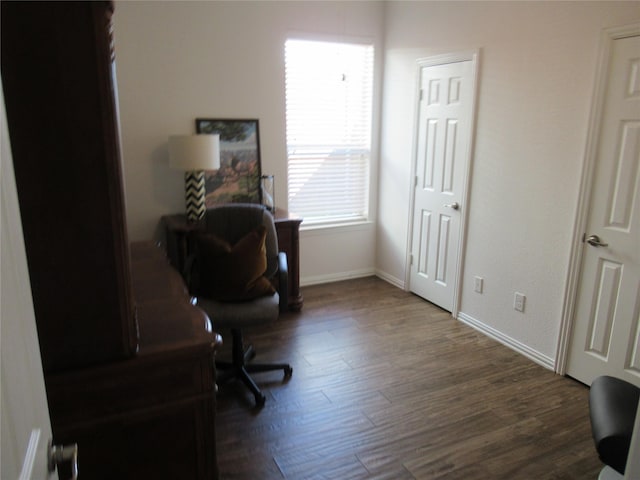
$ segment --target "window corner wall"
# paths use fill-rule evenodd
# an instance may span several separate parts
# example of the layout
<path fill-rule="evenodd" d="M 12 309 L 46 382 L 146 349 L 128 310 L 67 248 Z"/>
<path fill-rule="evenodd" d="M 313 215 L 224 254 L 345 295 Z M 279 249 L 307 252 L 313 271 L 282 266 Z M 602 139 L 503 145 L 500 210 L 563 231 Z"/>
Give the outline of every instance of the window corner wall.
<path fill-rule="evenodd" d="M 346 35 L 313 35 L 306 31 L 289 34 L 285 46 L 287 117 L 288 177 L 289 210 L 304 218 L 301 230 L 301 284 L 308 285 L 374 275 L 377 196 L 379 109 L 382 45 L 372 37 L 354 37 Z"/>
<path fill-rule="evenodd" d="M 294 30 L 319 37 L 371 39 L 375 50 L 373 125 L 369 195 L 370 221 L 375 220 L 377 178 L 381 51 L 383 47 L 384 2 L 343 1 L 339 2 L 269 2 L 255 1 L 233 2 L 117 2 L 114 21 L 116 56 L 118 72 L 123 164 L 127 202 L 127 216 L 131 240 L 150 239 L 157 235 L 159 218 L 164 214 L 184 212 L 184 189 L 182 175 L 168 168 L 167 137 L 172 133 L 194 133 L 194 118 L 259 118 L 262 172 L 275 175 L 276 206 L 287 208 L 287 168 L 284 72 L 284 42 Z M 301 232 L 301 284 L 349 278 L 374 273 L 375 228 L 371 223 L 355 227 L 345 226 L 325 231 Z"/>

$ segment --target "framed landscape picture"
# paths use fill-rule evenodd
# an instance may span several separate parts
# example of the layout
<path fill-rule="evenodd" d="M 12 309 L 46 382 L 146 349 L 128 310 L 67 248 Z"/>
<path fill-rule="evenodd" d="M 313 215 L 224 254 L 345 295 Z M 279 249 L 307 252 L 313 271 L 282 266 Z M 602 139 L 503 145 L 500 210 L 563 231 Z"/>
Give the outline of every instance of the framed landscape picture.
<path fill-rule="evenodd" d="M 211 119 L 197 118 L 196 123 L 196 133 L 201 134 L 220 134 L 220 169 L 205 172 L 206 207 L 222 203 L 261 203 L 260 182 L 261 173 L 258 119 Z"/>

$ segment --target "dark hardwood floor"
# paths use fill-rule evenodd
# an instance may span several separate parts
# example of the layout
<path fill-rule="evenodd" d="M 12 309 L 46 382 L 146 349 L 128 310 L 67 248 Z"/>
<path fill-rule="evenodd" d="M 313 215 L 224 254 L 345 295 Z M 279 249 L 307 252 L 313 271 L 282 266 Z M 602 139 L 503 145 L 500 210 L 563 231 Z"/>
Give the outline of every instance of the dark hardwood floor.
<path fill-rule="evenodd" d="M 222 385 L 218 396 L 217 447 L 221 479 L 389 479 L 596 479 L 601 466 L 592 442 L 588 414 L 588 389 L 582 384 L 557 375 L 457 321 L 446 312 L 377 278 L 369 278 L 304 288 L 305 305 L 301 314 L 288 313 L 272 326 L 246 332 L 262 361 L 289 361 L 294 369 L 292 380 L 283 384 L 281 372 L 272 372 L 253 376 L 268 397 L 263 410 L 252 409 L 253 397 L 238 384 Z M 228 345 L 218 355 L 226 356 Z"/>

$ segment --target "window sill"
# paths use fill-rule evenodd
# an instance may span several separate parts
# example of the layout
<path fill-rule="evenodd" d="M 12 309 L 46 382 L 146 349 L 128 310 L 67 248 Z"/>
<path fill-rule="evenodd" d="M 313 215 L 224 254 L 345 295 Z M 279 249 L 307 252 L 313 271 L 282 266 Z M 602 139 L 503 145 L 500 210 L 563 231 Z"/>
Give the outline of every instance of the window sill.
<path fill-rule="evenodd" d="M 367 220 L 358 221 L 335 223 L 324 223 L 305 225 L 303 221 L 300 227 L 300 233 L 311 234 L 336 233 L 363 230 L 369 229 L 373 226 L 374 222 Z"/>

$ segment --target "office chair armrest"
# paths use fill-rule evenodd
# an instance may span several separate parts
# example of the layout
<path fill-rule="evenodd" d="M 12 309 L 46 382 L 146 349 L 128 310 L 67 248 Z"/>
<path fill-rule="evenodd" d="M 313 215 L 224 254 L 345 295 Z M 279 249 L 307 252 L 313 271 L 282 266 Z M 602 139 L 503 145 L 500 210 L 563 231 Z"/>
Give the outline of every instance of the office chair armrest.
<path fill-rule="evenodd" d="M 288 293 L 289 289 L 288 280 L 288 264 L 287 257 L 285 252 L 278 252 L 278 270 L 277 274 L 278 284 L 279 304 L 279 308 L 281 312 L 288 310 Z"/>

